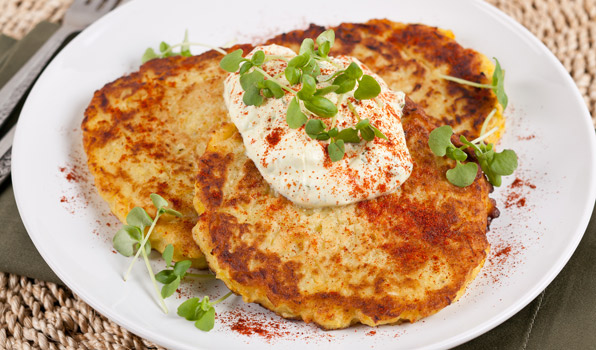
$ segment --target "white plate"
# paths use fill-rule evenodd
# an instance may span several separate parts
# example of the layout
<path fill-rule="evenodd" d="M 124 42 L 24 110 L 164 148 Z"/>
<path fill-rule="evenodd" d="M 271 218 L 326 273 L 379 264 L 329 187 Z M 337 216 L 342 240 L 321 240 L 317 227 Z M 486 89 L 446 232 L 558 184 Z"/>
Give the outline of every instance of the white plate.
<path fill-rule="evenodd" d="M 349 5 L 344 1 L 305 0 L 291 3 L 280 2 L 218 1 L 211 2 L 146 0 L 124 5 L 100 20 L 75 38 L 53 61 L 35 85 L 22 112 L 14 142 L 13 181 L 19 210 L 26 227 L 38 250 L 57 275 L 85 301 L 111 319 L 141 336 L 169 348 L 288 348 L 308 346 L 314 348 L 440 348 L 455 346 L 493 328 L 521 309 L 549 284 L 567 262 L 580 240 L 589 220 L 596 195 L 596 143 L 588 112 L 571 78 L 554 56 L 524 28 L 494 8 L 481 1 L 393 1 L 369 0 L 362 6 Z M 121 276 L 129 260 L 113 252 L 110 241 L 119 224 L 95 192 L 86 169 L 79 126 L 86 106 L 95 90 L 122 75 L 138 68 L 141 55 L 148 46 L 156 47 L 160 41 L 179 42 L 187 27 L 192 41 L 221 45 L 234 38 L 241 42 L 259 40 L 282 32 L 306 27 L 310 22 L 328 25 L 386 17 L 401 22 L 419 22 L 453 30 L 461 44 L 498 58 L 507 71 L 506 87 L 510 98 L 507 132 L 500 146 L 515 149 L 520 157 L 520 168 L 494 195 L 501 209 L 501 217 L 492 224 L 489 238 L 493 248 L 486 266 L 461 300 L 419 323 L 372 328 L 362 326 L 340 331 L 326 332 L 301 322 L 285 321 L 256 305 L 246 305 L 236 296 L 217 306 L 220 317 L 214 330 L 208 333 L 196 330 L 191 323 L 175 316 L 175 308 L 190 295 L 218 297 L 226 292 L 225 286 L 216 282 L 187 284 L 178 296 L 168 299 L 170 314 L 164 315 L 159 309 L 142 263 L 136 265 L 133 280 L 124 284 Z M 154 268 L 163 268 L 163 261 L 154 257 Z M 516 177 L 520 178 L 516 186 L 510 184 Z"/>

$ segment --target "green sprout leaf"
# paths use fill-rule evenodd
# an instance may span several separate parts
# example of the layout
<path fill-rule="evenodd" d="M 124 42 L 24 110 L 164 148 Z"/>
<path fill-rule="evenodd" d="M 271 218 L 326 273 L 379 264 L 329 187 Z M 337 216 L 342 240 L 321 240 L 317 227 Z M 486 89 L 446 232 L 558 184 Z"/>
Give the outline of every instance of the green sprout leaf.
<path fill-rule="evenodd" d="M 302 76 L 302 87 L 300 91 L 299 91 L 297 95 L 300 99 L 304 101 L 309 100 L 311 99 L 316 91 L 316 81 L 314 77 L 306 74 Z"/>
<path fill-rule="evenodd" d="M 491 162 L 490 167 L 495 174 L 504 176 L 513 174 L 518 165 L 516 153 L 512 150 L 506 149 L 499 153 L 495 153 Z"/>
<path fill-rule="evenodd" d="M 162 41 L 159 46 L 159 49 L 161 53 L 163 53 L 167 51 L 170 47 L 170 45 L 163 41 Z"/>
<path fill-rule="evenodd" d="M 155 276 L 156 280 L 161 283 L 164 284 L 168 284 L 174 281 L 178 275 L 174 274 L 173 270 L 166 270 L 168 269 L 158 272 Z"/>
<path fill-rule="evenodd" d="M 318 140 L 325 141 L 330 139 L 331 137 L 328 132 L 325 131 L 320 133 L 316 136 L 317 141 Z"/>
<path fill-rule="evenodd" d="M 338 131 L 337 127 L 335 127 L 331 129 L 326 133 L 332 138 L 336 138 L 334 137 L 338 136 L 339 130 Z"/>
<path fill-rule="evenodd" d="M 191 265 L 191 261 L 189 260 L 183 260 L 175 263 L 173 271 L 175 275 L 182 277 L 184 277 L 185 274 L 188 269 Z"/>
<path fill-rule="evenodd" d="M 253 71 L 240 76 L 240 77 L 239 81 L 242 87 L 245 91 L 251 88 L 257 87 L 259 83 L 264 81 L 264 77 L 262 73 L 258 71 Z"/>
<path fill-rule="evenodd" d="M 293 98 L 289 104 L 288 109 L 286 115 L 286 120 L 289 127 L 293 129 L 297 129 L 304 125 L 308 120 L 307 116 L 302 112 L 299 103 L 296 98 Z"/>
<path fill-rule="evenodd" d="M 351 62 L 349 66 L 346 69 L 344 73 L 345 74 L 347 78 L 355 80 L 359 79 L 363 76 L 363 72 L 361 68 L 355 62 Z"/>
<path fill-rule="evenodd" d="M 205 331 L 209 331 L 214 327 L 215 315 L 215 310 L 214 306 L 229 297 L 233 293 L 230 292 L 214 302 L 209 302 L 209 297 L 205 296 L 201 301 L 199 298 L 193 298 L 189 299 L 180 305 L 177 310 L 178 315 L 190 321 L 193 321 L 196 328 Z"/>
<path fill-rule="evenodd" d="M 375 136 L 379 138 L 385 139 L 386 140 L 388 139 L 379 129 L 372 125 L 370 127 L 373 131 Z"/>
<path fill-rule="evenodd" d="M 358 100 L 372 99 L 378 96 L 381 91 L 381 88 L 379 84 L 372 76 L 368 75 L 363 75 L 359 82 L 358 87 L 354 93 L 354 97 Z"/>
<path fill-rule="evenodd" d="M 496 96 L 499 103 L 502 107 L 504 111 L 508 104 L 508 98 L 505 92 L 504 87 L 504 80 L 505 72 L 502 68 L 498 60 L 495 57 L 494 59 L 496 63 L 494 72 L 492 78 L 491 84 L 483 84 L 479 83 L 456 77 L 445 75 L 440 75 L 443 79 L 455 82 L 464 85 L 466 85 L 478 88 L 483 88 L 492 89 Z"/>
<path fill-rule="evenodd" d="M 195 327 L 203 331 L 209 331 L 214 328 L 215 316 L 215 308 L 211 307 L 206 311 L 197 319 L 195 323 Z"/>
<path fill-rule="evenodd" d="M 283 90 L 279 84 L 271 80 L 265 80 L 264 82 L 265 86 L 272 94 L 276 99 L 279 98 L 283 97 L 285 94 Z"/>
<path fill-rule="evenodd" d="M 503 108 L 504 111 L 508 104 L 508 97 L 505 92 L 504 87 L 504 77 L 505 73 L 496 57 L 494 59 L 496 63 L 495 70 L 493 74 L 492 81 L 493 89 L 497 97 L 499 103 Z"/>
<path fill-rule="evenodd" d="M 224 56 L 220 62 L 220 67 L 226 71 L 231 73 L 236 72 L 239 68 L 240 63 L 245 60 L 242 56 L 244 51 L 242 49 L 238 49 Z"/>
<path fill-rule="evenodd" d="M 327 57 L 331 47 L 333 46 L 335 38 L 334 31 L 331 29 L 325 31 L 318 36 L 316 40 L 317 45 L 319 46 L 317 51 L 320 56 L 323 57 Z"/>
<path fill-rule="evenodd" d="M 458 161 L 456 167 L 447 171 L 446 176 L 449 182 L 459 187 L 464 187 L 468 186 L 473 183 L 477 173 L 478 167 L 476 163 L 471 162 L 463 164 Z"/>
<path fill-rule="evenodd" d="M 252 87 L 247 90 L 246 90 L 244 95 L 243 98 L 243 102 L 248 106 L 259 106 L 264 102 L 264 98 L 263 97 L 260 93 L 260 89 L 256 87 Z"/>
<path fill-rule="evenodd" d="M 329 93 L 337 91 L 339 88 L 339 86 L 335 85 L 331 85 L 324 88 L 319 89 L 318 88 L 314 94 L 316 96 L 324 96 L 328 94 Z"/>
<path fill-rule="evenodd" d="M 360 135 L 363 139 L 367 141 L 371 141 L 374 140 L 375 136 L 374 130 L 369 126 L 365 126 L 367 127 L 360 128 L 359 131 L 360 131 Z"/>
<path fill-rule="evenodd" d="M 142 56 L 142 63 L 145 63 L 153 59 L 161 57 L 155 52 L 153 48 L 147 48 L 143 55 Z"/>
<path fill-rule="evenodd" d="M 317 62 L 314 58 L 311 58 L 307 64 L 307 65 L 302 68 L 303 74 L 313 76 L 311 77 L 316 77 L 321 74 L 320 73 L 320 67 Z"/>
<path fill-rule="evenodd" d="M 338 140 L 334 142 L 330 142 L 328 146 L 328 150 L 329 156 L 332 162 L 340 161 L 344 157 L 345 151 L 344 141 L 342 140 Z"/>
<path fill-rule="evenodd" d="M 448 147 L 454 147 L 451 141 L 451 136 L 453 135 L 453 131 L 452 127 L 448 125 L 444 125 L 435 129 L 430 133 L 428 143 L 430 148 L 434 154 L 441 157 L 446 155 Z"/>
<path fill-rule="evenodd" d="M 459 162 L 466 161 L 468 154 L 463 150 L 469 147 L 473 150 L 482 171 L 490 183 L 496 187 L 500 186 L 502 182 L 501 176 L 510 175 L 514 172 L 517 167 L 517 156 L 513 150 L 505 150 L 499 153 L 495 152 L 494 147 L 492 143 L 486 144 L 482 141 L 486 136 L 482 135 L 474 141 L 468 141 L 465 136 L 460 135 L 459 139 L 463 146 L 457 148 L 452 144 L 451 139 L 453 131 L 450 126 L 446 125 L 435 129 L 430 133 L 428 144 L 434 154 L 438 156 L 446 156 L 457 161 L 456 167 L 447 171 L 447 179 L 453 184 L 457 186 L 463 187 L 467 186 L 473 182 L 477 171 L 477 165 L 474 163 L 463 164 Z"/>
<path fill-rule="evenodd" d="M 173 209 L 167 208 L 162 208 L 161 207 L 160 212 L 164 214 L 168 214 L 177 217 L 182 217 L 183 215 L 183 214 Z"/>
<path fill-rule="evenodd" d="M 142 240 L 142 233 L 138 227 L 128 225 L 124 225 L 120 230 L 118 230 L 113 239 L 113 247 L 121 254 L 127 257 L 131 256 L 135 253 L 138 246 Z"/>
<path fill-rule="evenodd" d="M 319 96 L 314 96 L 304 102 L 305 108 L 317 115 L 323 118 L 330 118 L 336 115 L 338 112 L 336 105 L 332 103 L 329 99 Z"/>
<path fill-rule="evenodd" d="M 162 197 L 160 195 L 153 193 L 151 195 L 150 193 L 150 198 L 157 209 L 160 209 L 168 206 L 168 202 Z"/>
<path fill-rule="evenodd" d="M 341 140 L 348 143 L 359 143 L 361 140 L 358 134 L 358 130 L 354 128 L 346 128 L 342 130 L 341 130 L 336 137 L 336 139 Z"/>
<path fill-rule="evenodd" d="M 288 63 L 288 67 L 295 67 L 293 68 L 299 67 L 303 67 L 309 62 L 310 58 L 311 58 L 309 53 L 305 51 L 305 53 L 298 55 L 291 59 Z"/>
<path fill-rule="evenodd" d="M 335 78 L 332 84 L 340 87 L 335 91 L 338 94 L 342 94 L 353 90 L 356 84 L 356 79 L 351 78 L 349 77 L 345 74 L 341 74 Z"/>
<path fill-rule="evenodd" d="M 165 260 L 166 264 L 167 267 L 171 267 L 171 263 L 173 258 L 174 249 L 172 244 L 168 244 L 165 248 L 162 254 L 163 259 Z"/>
<path fill-rule="evenodd" d="M 316 139 L 318 134 L 319 134 L 325 131 L 326 126 L 324 122 L 322 120 L 318 119 L 311 119 L 309 120 L 308 120 L 305 127 L 305 131 L 309 137 L 313 138 L 311 139 Z"/>
<path fill-rule="evenodd" d="M 372 141 L 375 137 L 375 132 L 371 126 L 368 118 L 362 120 L 357 123 L 356 128 L 356 129 L 360 131 L 360 135 L 364 140 L 368 141 Z"/>
<path fill-rule="evenodd" d="M 310 56 L 310 55 L 314 54 L 314 41 L 311 39 L 309 38 L 305 38 L 301 44 L 299 51 L 299 55 L 306 53 Z"/>
<path fill-rule="evenodd" d="M 149 226 L 153 223 L 153 221 L 146 211 L 140 207 L 134 207 L 128 214 L 126 218 L 127 225 L 135 226 L 139 227 L 142 232 L 144 232 L 144 229 Z"/>
<path fill-rule="evenodd" d="M 253 66 L 252 62 L 248 61 L 246 61 L 241 65 L 239 70 L 239 74 L 242 75 L 248 72 Z"/>
<path fill-rule="evenodd" d="M 180 284 L 181 279 L 180 276 L 175 276 L 174 280 L 171 282 L 164 285 L 161 290 L 161 295 L 163 298 L 167 298 L 174 294 L 174 293 L 178 288 Z"/>
<path fill-rule="evenodd" d="M 462 149 L 449 146 L 447 149 L 446 156 L 451 159 L 459 161 L 464 161 L 467 159 L 467 155 Z"/>
<path fill-rule="evenodd" d="M 202 311 L 200 304 L 200 299 L 196 297 L 187 300 L 180 305 L 177 310 L 177 314 L 182 317 L 189 321 L 193 321 L 197 320 L 199 316 L 198 313 Z M 206 297 L 208 301 L 208 297 Z"/>
<path fill-rule="evenodd" d="M 284 74 L 286 78 L 291 85 L 293 85 L 297 84 L 300 80 L 302 75 L 301 71 L 297 68 L 288 66 L 285 70 Z M 299 56 L 298 56 L 296 57 L 301 57 Z"/>
<path fill-rule="evenodd" d="M 264 63 L 265 57 L 265 53 L 261 50 L 257 50 L 253 55 L 251 59 L 251 64 L 252 62 L 254 66 L 260 66 Z"/>
<path fill-rule="evenodd" d="M 190 48 L 188 36 L 188 30 L 185 30 L 185 33 L 183 41 L 181 47 L 181 55 L 187 57 L 193 56 L 190 50 Z"/>

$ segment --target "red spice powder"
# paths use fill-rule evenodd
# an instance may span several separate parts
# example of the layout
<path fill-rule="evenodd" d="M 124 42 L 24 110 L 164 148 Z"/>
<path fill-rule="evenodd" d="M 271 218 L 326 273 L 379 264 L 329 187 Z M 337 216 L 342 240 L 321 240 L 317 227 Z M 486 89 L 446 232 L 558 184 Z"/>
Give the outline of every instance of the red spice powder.
<path fill-rule="evenodd" d="M 275 128 L 272 132 L 268 134 L 265 138 L 271 148 L 275 147 L 280 141 L 282 136 L 284 132 L 282 128 Z"/>
<path fill-rule="evenodd" d="M 59 167 L 60 172 L 64 174 L 65 174 L 65 178 L 70 182 L 79 182 L 83 179 L 78 170 L 79 170 L 77 166 L 75 165 L 70 168 L 66 167 Z"/>
<path fill-rule="evenodd" d="M 535 189 L 536 187 L 535 185 L 526 180 L 520 179 L 522 178 L 517 177 L 510 186 L 512 188 L 521 188 L 522 186 L 526 186 L 532 189 Z"/>
<path fill-rule="evenodd" d="M 374 330 L 372 330 L 368 332 L 365 334 L 368 336 L 374 336 L 377 332 Z"/>
<path fill-rule="evenodd" d="M 495 254 L 495 258 L 498 258 L 503 256 L 507 256 L 509 255 L 511 251 L 511 247 L 509 246 L 506 247 L 500 250 Z"/>
<path fill-rule="evenodd" d="M 232 330 L 240 334 L 246 335 L 250 335 L 257 334 L 267 339 L 271 339 L 275 334 L 271 329 L 266 328 L 261 324 L 258 323 L 253 320 L 243 318 L 239 318 L 231 327 Z"/>
<path fill-rule="evenodd" d="M 526 198 L 524 197 L 524 193 L 523 188 L 526 187 L 531 189 L 535 189 L 536 187 L 535 185 L 526 180 L 524 180 L 518 177 L 512 183 L 509 187 L 510 192 L 507 195 L 505 202 L 505 208 L 509 208 L 515 206 L 519 208 L 526 206 Z"/>
<path fill-rule="evenodd" d="M 519 135 L 518 140 L 531 140 L 535 138 L 537 136 L 533 134 L 532 135 L 524 136 L 520 136 Z"/>
<path fill-rule="evenodd" d="M 264 315 L 259 313 L 255 314 L 244 312 L 240 310 L 235 310 L 218 316 L 218 321 L 224 324 L 228 324 L 231 330 L 239 334 L 247 336 L 259 336 L 268 341 L 278 338 L 287 337 L 292 335 L 292 332 L 288 329 L 288 325 L 283 321 L 277 321 L 271 318 L 267 319 L 262 316 Z"/>

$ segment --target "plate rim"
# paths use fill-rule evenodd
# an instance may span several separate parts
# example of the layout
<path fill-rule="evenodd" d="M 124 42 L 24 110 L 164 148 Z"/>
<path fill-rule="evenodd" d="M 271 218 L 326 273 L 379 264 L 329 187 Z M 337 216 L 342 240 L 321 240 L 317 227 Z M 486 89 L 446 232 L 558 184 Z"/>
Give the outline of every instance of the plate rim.
<path fill-rule="evenodd" d="M 444 347 L 456 346 L 481 335 L 496 327 L 517 313 L 539 295 L 559 274 L 576 250 L 584 235 L 593 211 L 596 200 L 596 179 L 590 182 L 588 200 L 592 197 L 591 205 L 585 204 L 578 227 L 582 227 L 582 233 L 574 235 L 574 240 L 571 245 L 572 249 L 566 250 L 564 255 L 560 256 L 547 275 L 543 276 L 540 283 L 531 290 L 526 292 L 515 304 L 491 319 L 486 320 L 475 327 L 454 337 L 450 337 L 434 345 Z M 102 309 L 101 313 L 114 322 L 142 337 L 158 344 L 167 344 L 178 347 L 186 346 L 177 340 L 150 333 L 144 331 L 143 327 L 132 326 L 118 314 L 102 308 L 101 303 L 93 295 L 80 290 L 77 286 L 52 259 L 48 259 L 51 254 L 43 249 L 35 234 L 31 234 L 30 224 L 22 213 L 26 212 L 22 191 L 24 185 L 18 176 L 12 177 L 16 204 L 23 223 L 31 239 L 44 260 L 69 288 L 96 310 Z M 573 86 L 574 96 L 585 116 L 584 121 L 588 129 L 592 128 L 590 114 L 577 86 L 568 72 L 552 52 L 535 36 L 528 29 L 494 6 L 482 0 L 463 0 L 469 3 L 474 3 L 514 28 L 517 33 L 536 44 L 565 78 L 568 85 Z M 17 175 L 22 167 L 18 165 L 23 160 L 18 156 L 24 141 L 22 123 L 17 123 L 13 152 L 17 156 L 13 158 L 13 165 L 17 164 L 13 173 Z M 97 28 L 112 17 L 102 18 L 83 31 L 83 33 L 92 32 Z M 140 4 L 143 0 L 137 0 L 126 3 L 120 7 L 131 7 Z M 592 173 L 596 168 L 596 155 L 592 152 L 591 167 Z M 590 137 L 592 149 L 596 149 L 596 136 Z M 26 109 L 30 101 L 28 98 L 22 111 Z"/>

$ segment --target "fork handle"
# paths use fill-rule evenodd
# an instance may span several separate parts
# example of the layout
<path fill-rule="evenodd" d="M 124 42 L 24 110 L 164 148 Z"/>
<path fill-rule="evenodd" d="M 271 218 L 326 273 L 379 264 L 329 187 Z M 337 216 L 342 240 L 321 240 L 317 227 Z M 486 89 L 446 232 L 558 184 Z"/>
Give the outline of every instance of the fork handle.
<path fill-rule="evenodd" d="M 69 35 L 75 31 L 74 27 L 62 25 L 41 47 L 0 90 L 0 126 L 4 123 L 10 114 L 47 63 L 60 46 Z"/>

